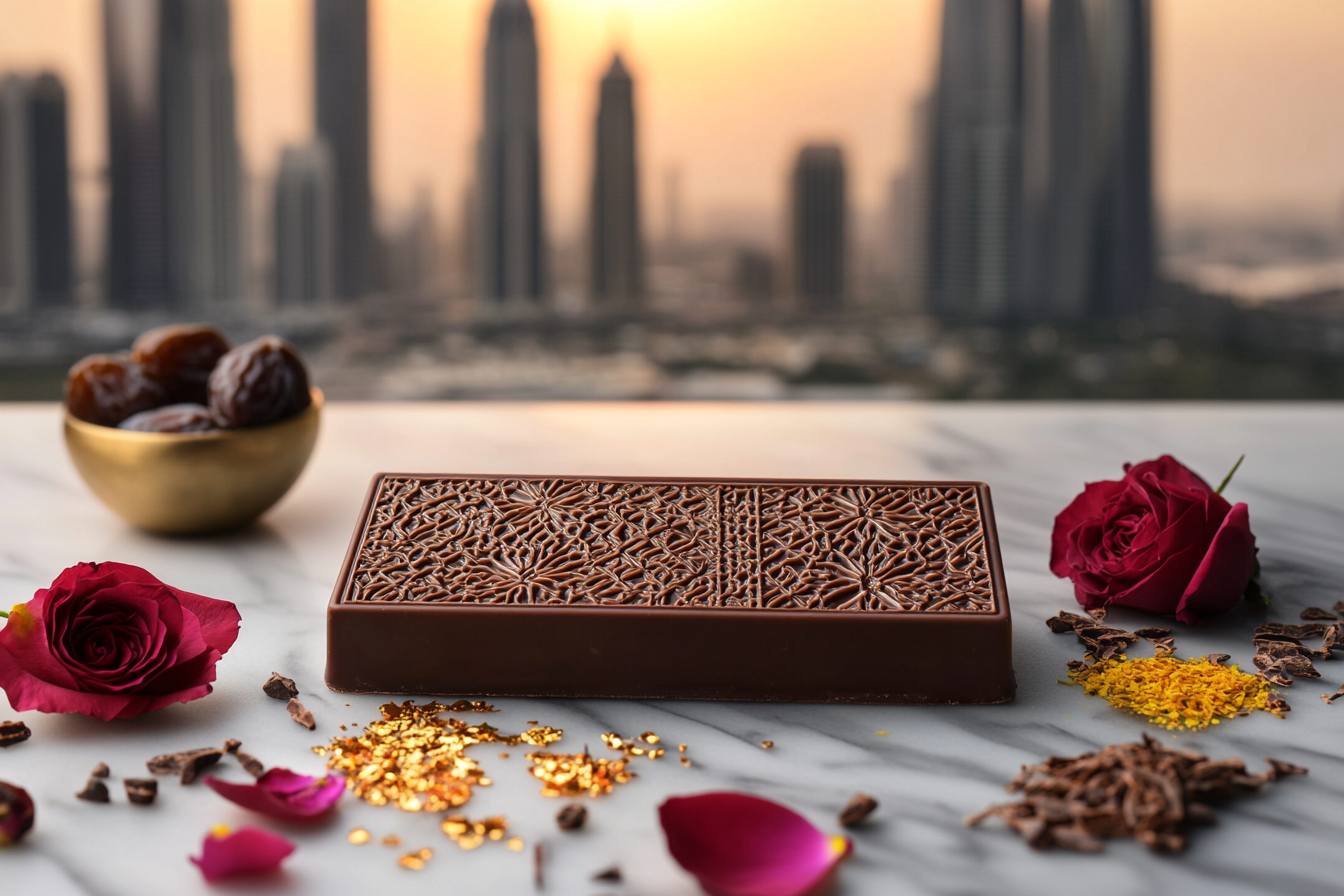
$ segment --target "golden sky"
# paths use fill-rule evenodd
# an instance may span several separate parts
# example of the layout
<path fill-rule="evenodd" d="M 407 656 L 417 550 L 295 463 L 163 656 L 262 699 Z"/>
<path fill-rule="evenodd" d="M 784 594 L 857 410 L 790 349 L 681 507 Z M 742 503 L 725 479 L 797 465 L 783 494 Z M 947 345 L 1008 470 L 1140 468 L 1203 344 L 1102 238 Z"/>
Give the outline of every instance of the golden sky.
<path fill-rule="evenodd" d="M 865 212 L 880 205 L 887 180 L 906 158 L 908 107 L 927 88 L 935 59 L 939 2 L 929 0 L 534 0 L 541 50 L 544 175 L 551 229 L 562 237 L 580 228 L 588 189 L 596 85 L 615 45 L 622 45 L 636 81 L 647 225 L 654 235 L 661 231 L 663 172 L 679 168 L 691 228 L 746 208 L 764 218 L 782 208 L 786 170 L 799 143 L 814 138 L 839 140 L 847 150 L 855 200 Z M 1344 0 L 1155 0 L 1156 142 L 1160 200 L 1165 208 L 1239 214 L 1278 210 L 1344 217 Z M 456 229 L 480 117 L 479 74 L 488 0 L 372 0 L 375 183 L 386 210 L 404 209 L 422 185 L 430 189 L 449 229 Z M 233 46 L 239 95 L 239 127 L 248 170 L 263 179 L 273 173 L 280 145 L 311 132 L 311 0 L 234 0 Z M 0 0 L 0 70 L 53 66 L 66 77 L 73 109 L 74 150 L 84 183 L 92 183 L 102 162 L 104 134 L 99 0 Z"/>

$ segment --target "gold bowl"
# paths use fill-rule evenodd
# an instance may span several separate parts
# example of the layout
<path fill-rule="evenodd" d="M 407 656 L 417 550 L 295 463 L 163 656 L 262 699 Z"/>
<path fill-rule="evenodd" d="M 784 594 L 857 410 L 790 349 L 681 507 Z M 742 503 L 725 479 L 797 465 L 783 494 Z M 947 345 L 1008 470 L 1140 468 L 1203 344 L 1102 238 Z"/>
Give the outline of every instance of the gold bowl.
<path fill-rule="evenodd" d="M 71 459 L 86 484 L 106 506 L 134 525 L 153 532 L 168 534 L 204 534 L 238 528 L 253 521 L 278 501 L 299 477 L 311 454 L 317 438 L 323 402 L 322 391 L 313 388 L 311 405 L 294 417 L 266 426 L 199 433 L 146 433 L 91 424 L 64 413 L 64 436 Z"/>

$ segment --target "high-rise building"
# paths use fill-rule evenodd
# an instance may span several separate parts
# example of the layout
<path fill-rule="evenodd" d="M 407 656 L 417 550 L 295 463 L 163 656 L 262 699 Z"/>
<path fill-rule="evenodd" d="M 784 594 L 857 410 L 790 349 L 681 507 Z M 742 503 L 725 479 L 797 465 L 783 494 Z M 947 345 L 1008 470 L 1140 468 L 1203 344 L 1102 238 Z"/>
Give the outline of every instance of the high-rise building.
<path fill-rule="evenodd" d="M 314 0 L 316 128 L 330 148 L 336 177 L 337 253 L 336 293 L 347 300 L 361 297 L 375 286 L 375 248 L 370 159 L 369 21 L 367 0 Z"/>
<path fill-rule="evenodd" d="M 283 149 L 275 186 L 273 232 L 276 304 L 282 307 L 308 307 L 320 305 L 333 296 L 336 276 L 336 190 L 334 165 L 328 145 L 320 137 L 307 144 L 287 146 Z"/>
<path fill-rule="evenodd" d="M 476 267 L 479 294 L 487 301 L 537 303 L 545 296 L 548 287 L 545 260 L 545 239 L 541 191 L 541 151 L 539 125 L 537 47 L 533 17 L 528 0 L 495 0 L 490 15 L 484 61 L 484 124 L 478 147 L 477 199 L 480 221 L 477 237 L 479 260 Z"/>
<path fill-rule="evenodd" d="M 620 56 L 616 54 L 601 82 L 595 141 L 595 159 L 591 215 L 591 292 L 598 306 L 610 309 L 632 310 L 638 307 L 644 293 L 643 251 L 638 182 L 636 130 L 632 80 Z"/>
<path fill-rule="evenodd" d="M 843 306 L 846 289 L 846 260 L 847 200 L 845 163 L 840 147 L 830 144 L 808 144 L 800 150 L 791 176 L 791 266 L 793 295 L 802 310 L 817 313 L 835 311 Z"/>
<path fill-rule="evenodd" d="M 68 303 L 72 297 L 72 238 L 69 178 L 66 99 L 63 84 L 53 73 L 43 73 L 32 79 L 11 73 L 0 82 L 0 310 L 13 313 Z"/>
<path fill-rule="evenodd" d="M 975 320 L 1001 318 L 1021 312 L 1022 226 L 1022 45 L 1023 13 L 1021 0 L 946 0 L 943 11 L 932 142 L 928 269 L 925 277 L 929 309 L 942 316 Z"/>
<path fill-rule="evenodd" d="M 1044 315 L 1057 317 L 1114 316 L 1137 313 L 1147 304 L 1157 276 L 1151 154 L 1151 95 L 1150 22 L 1148 0 L 1052 0 L 1049 12 L 1049 187 L 1042 256 Z"/>
<path fill-rule="evenodd" d="M 231 61 L 229 5 L 226 0 L 104 0 L 105 63 L 107 70 L 110 195 L 107 236 L 108 299 L 113 306 L 127 308 L 165 307 L 200 313 L 234 301 L 241 295 L 243 271 L 240 156 L 235 127 L 235 93 Z"/>

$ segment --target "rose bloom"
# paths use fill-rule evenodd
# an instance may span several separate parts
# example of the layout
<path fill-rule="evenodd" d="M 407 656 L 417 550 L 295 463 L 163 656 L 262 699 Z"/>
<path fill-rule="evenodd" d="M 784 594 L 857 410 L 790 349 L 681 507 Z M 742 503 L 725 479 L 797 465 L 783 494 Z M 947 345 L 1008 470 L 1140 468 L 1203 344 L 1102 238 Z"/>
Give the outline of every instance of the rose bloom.
<path fill-rule="evenodd" d="M 15 710 L 82 714 L 105 720 L 130 717 L 210 694 L 217 662 L 237 638 L 240 618 L 234 604 L 171 588 L 142 568 L 119 563 L 83 563 L 65 570 L 48 589 L 39 590 L 29 603 L 15 606 L 0 634 L 0 685 Z"/>
<path fill-rule="evenodd" d="M 1050 568 L 1055 575 L 1073 580 L 1077 602 L 1090 609 L 1112 606 L 1130 607 L 1174 617 L 1185 624 L 1197 624 L 1205 617 L 1228 610 L 1246 591 L 1256 564 L 1255 538 L 1250 530 L 1246 504 L 1230 504 L 1197 475 L 1170 456 L 1126 467 L 1123 480 L 1091 483 L 1056 517 L 1052 537 Z"/>

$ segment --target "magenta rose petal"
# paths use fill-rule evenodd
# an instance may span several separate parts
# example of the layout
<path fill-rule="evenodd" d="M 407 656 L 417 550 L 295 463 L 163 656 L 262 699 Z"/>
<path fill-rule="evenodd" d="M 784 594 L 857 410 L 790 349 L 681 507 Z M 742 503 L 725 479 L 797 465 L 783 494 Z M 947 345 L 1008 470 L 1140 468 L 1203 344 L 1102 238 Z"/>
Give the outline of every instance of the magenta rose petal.
<path fill-rule="evenodd" d="M 713 896 L 800 896 L 815 888 L 852 849 L 851 841 L 842 836 L 828 837 L 797 813 L 773 801 L 737 792 L 715 792 L 669 799 L 659 807 L 659 816 L 671 856 Z"/>
<path fill-rule="evenodd" d="M 212 830 L 203 840 L 201 857 L 189 857 L 191 862 L 199 867 L 205 880 L 212 883 L 236 876 L 269 873 L 278 869 L 282 861 L 295 851 L 295 845 L 281 835 L 254 828 L 243 828 L 231 833 L 227 827 L 221 826 Z"/>
<path fill-rule="evenodd" d="M 1187 623 L 1197 622 L 1203 617 L 1225 611 L 1235 604 L 1245 591 L 1254 571 L 1255 553 L 1255 539 L 1249 528 L 1248 506 L 1240 503 L 1233 506 L 1231 511 L 1223 520 L 1207 552 L 1185 591 L 1176 610 L 1176 616 L 1179 621 Z"/>
<path fill-rule="evenodd" d="M 340 798 L 345 789 L 345 779 L 337 774 L 319 778 L 297 774 L 284 768 L 271 768 L 252 784 L 236 784 L 210 776 L 204 777 L 204 783 L 223 797 L 247 809 L 281 819 L 307 819 L 316 817 L 330 810 Z"/>

